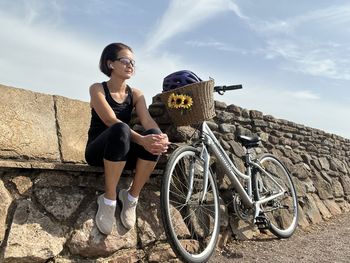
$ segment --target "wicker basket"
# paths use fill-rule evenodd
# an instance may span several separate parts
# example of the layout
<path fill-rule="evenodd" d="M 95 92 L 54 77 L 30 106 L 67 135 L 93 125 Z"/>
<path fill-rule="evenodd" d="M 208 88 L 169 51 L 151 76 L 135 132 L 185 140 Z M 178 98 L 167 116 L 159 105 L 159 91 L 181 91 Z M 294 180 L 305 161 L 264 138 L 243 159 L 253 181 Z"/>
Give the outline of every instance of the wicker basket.
<path fill-rule="evenodd" d="M 164 92 L 160 94 L 161 101 L 164 103 L 167 110 L 174 124 L 178 126 L 185 126 L 199 123 L 205 120 L 209 120 L 215 116 L 215 111 L 213 94 L 214 90 L 214 80 L 210 80 L 208 81 L 204 81 L 184 86 L 170 91 Z M 187 109 L 173 108 L 169 108 L 168 102 L 169 98 L 172 94 L 179 95 L 184 95 L 188 96 L 192 98 L 193 103 L 191 107 Z"/>

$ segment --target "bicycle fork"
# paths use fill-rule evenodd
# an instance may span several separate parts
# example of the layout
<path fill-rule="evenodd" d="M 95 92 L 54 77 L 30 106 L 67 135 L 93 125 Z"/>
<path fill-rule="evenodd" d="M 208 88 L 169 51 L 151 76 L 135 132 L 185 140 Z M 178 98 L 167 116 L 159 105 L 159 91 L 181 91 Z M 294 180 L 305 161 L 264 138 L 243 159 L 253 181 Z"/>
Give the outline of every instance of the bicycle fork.
<path fill-rule="evenodd" d="M 208 177 L 209 172 L 209 168 L 210 156 L 205 146 L 203 146 L 199 158 L 204 161 L 203 181 L 203 190 L 202 195 L 199 199 L 201 203 L 203 202 L 207 193 L 208 184 L 209 176 Z M 195 163 L 191 161 L 190 165 L 188 181 L 188 191 L 186 199 L 186 203 L 188 203 L 192 194 L 193 190 L 194 180 Z"/>

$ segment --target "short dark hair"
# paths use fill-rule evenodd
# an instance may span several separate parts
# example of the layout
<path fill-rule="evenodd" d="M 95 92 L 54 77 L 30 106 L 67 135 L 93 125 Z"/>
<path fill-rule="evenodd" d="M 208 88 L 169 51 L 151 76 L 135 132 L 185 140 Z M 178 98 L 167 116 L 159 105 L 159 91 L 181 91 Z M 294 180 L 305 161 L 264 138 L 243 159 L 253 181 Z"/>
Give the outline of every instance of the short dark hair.
<path fill-rule="evenodd" d="M 99 63 L 99 67 L 102 73 L 103 73 L 109 77 L 111 76 L 112 69 L 107 65 L 107 61 L 109 60 L 111 61 L 115 61 L 117 58 L 119 52 L 124 49 L 127 49 L 133 52 L 131 48 L 128 46 L 122 43 L 111 43 L 105 47 L 101 55 L 100 61 Z"/>

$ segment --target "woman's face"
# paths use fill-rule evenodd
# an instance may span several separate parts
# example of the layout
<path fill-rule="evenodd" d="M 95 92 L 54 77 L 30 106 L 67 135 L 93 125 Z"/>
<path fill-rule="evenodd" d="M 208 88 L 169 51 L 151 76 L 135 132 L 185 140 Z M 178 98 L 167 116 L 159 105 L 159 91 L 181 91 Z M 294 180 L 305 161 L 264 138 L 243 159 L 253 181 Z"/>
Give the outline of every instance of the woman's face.
<path fill-rule="evenodd" d="M 118 52 L 117 58 L 118 59 L 111 63 L 113 67 L 112 74 L 113 76 L 113 74 L 123 79 L 129 79 L 134 74 L 135 68 L 135 63 L 133 53 L 128 49 L 122 49 L 122 50 Z"/>

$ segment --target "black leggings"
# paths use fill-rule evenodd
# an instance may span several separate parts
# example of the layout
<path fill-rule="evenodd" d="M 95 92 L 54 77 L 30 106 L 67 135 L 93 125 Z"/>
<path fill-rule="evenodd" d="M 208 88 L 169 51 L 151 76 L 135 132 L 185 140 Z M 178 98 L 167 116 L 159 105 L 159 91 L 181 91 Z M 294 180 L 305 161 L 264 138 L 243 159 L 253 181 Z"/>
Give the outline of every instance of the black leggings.
<path fill-rule="evenodd" d="M 107 129 L 91 142 L 87 146 L 85 152 L 85 157 L 88 164 L 93 166 L 97 166 L 104 167 L 103 159 L 116 162 L 121 161 L 126 161 L 126 168 L 130 169 L 134 169 L 136 166 L 136 162 L 138 158 L 145 160 L 156 162 L 159 156 L 158 155 L 154 155 L 146 150 L 140 145 L 131 141 L 131 134 L 130 127 L 126 124 L 121 122 L 115 124 Z M 142 135 L 153 134 L 159 134 L 162 132 L 158 129 L 151 129 L 142 133 Z"/>

